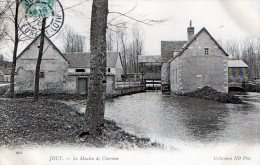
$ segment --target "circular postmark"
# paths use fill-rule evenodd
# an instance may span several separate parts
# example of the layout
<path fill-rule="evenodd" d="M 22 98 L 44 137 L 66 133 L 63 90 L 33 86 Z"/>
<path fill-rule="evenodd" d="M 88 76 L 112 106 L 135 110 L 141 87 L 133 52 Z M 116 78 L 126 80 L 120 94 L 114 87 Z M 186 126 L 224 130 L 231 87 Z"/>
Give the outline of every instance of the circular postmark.
<path fill-rule="evenodd" d="M 24 34 L 28 37 L 30 38 L 34 38 L 38 36 L 41 32 L 42 22 L 42 17 L 48 17 L 46 20 L 45 35 L 49 38 L 53 36 L 60 30 L 63 25 L 64 21 L 64 13 L 63 8 L 60 2 L 57 0 L 57 5 L 55 5 L 55 11 L 53 7 L 53 6 L 43 1 L 40 1 L 32 3 L 30 0 L 25 0 L 25 4 L 28 1 L 28 3 L 25 11 L 24 9 L 24 14 L 21 18 L 21 15 L 20 18 L 21 22 L 19 24 L 19 28 L 22 32 Z"/>

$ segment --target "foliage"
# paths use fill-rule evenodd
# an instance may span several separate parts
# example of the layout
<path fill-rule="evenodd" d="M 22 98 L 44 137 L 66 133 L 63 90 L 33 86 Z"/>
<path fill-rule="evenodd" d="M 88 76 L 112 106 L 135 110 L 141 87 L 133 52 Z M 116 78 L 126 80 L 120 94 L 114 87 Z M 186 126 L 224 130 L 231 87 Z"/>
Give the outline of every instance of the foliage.
<path fill-rule="evenodd" d="M 246 38 L 239 42 L 235 40 L 230 40 L 226 41 L 225 45 L 223 46 L 229 55 L 229 58 L 235 60 L 243 60 L 249 67 L 249 79 L 252 80 L 253 78 L 260 77 L 260 46 L 259 39 L 251 38 Z"/>
<path fill-rule="evenodd" d="M 144 33 L 142 29 L 140 27 L 138 23 L 133 24 L 130 29 L 126 27 L 127 23 L 123 22 L 124 21 L 119 21 L 119 23 L 116 23 L 120 26 L 113 27 L 109 27 L 107 35 L 107 50 L 110 51 L 120 51 L 121 53 L 121 58 L 125 73 L 136 73 L 139 71 L 138 66 L 138 56 L 144 54 Z"/>
<path fill-rule="evenodd" d="M 4 38 L 6 35 L 8 28 L 7 30 L 7 25 L 5 21 L 6 12 L 7 12 L 8 5 L 7 4 L 1 7 L 0 5 L 0 41 L 1 43 L 4 39 Z"/>
<path fill-rule="evenodd" d="M 85 39 L 85 38 L 73 30 L 71 27 L 67 26 L 66 26 L 64 31 L 62 33 L 62 38 L 63 48 L 65 52 L 65 53 L 74 52 L 82 52 L 84 51 Z"/>

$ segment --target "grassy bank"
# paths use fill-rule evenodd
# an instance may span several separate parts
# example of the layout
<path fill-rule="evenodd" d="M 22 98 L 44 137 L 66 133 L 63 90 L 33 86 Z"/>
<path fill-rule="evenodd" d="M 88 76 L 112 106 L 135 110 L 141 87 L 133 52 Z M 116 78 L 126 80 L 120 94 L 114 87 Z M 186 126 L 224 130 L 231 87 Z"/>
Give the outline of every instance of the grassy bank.
<path fill-rule="evenodd" d="M 104 126 L 103 134 L 98 137 L 89 136 L 77 137 L 83 131 L 83 126 L 85 122 L 84 116 L 77 113 L 65 104 L 45 99 L 42 99 L 38 102 L 33 102 L 29 99 L 20 98 L 18 99 L 0 99 L 0 115 L 1 113 L 0 122 L 0 146 L 6 145 L 7 146 L 15 146 L 35 144 L 39 145 L 60 144 L 78 144 L 90 147 L 112 147 L 125 149 L 138 148 L 160 148 L 163 146 L 156 143 L 152 143 L 148 138 L 140 138 L 129 134 L 117 126 L 115 122 L 106 120 Z"/>

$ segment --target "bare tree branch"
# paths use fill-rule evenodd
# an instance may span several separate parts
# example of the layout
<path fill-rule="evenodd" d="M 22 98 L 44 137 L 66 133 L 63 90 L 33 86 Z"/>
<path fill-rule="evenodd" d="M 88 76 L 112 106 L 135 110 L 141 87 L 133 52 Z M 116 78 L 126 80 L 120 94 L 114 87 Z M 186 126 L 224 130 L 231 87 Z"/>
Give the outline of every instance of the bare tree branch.
<path fill-rule="evenodd" d="M 146 19 L 140 20 L 136 18 L 129 16 L 126 14 L 118 12 L 108 12 L 111 14 L 117 14 L 125 17 L 140 23 L 151 26 L 155 24 L 152 23 L 162 23 L 168 21 L 168 19 L 155 20 L 151 19 Z"/>
<path fill-rule="evenodd" d="M 137 3 L 134 7 L 125 13 L 124 12 L 125 15 L 128 14 L 134 10 L 137 6 Z M 113 22 L 113 21 L 122 16 L 123 15 L 120 15 L 110 20 L 109 23 Z M 111 13 L 110 11 L 109 13 Z"/>
<path fill-rule="evenodd" d="M 85 37 L 82 36 L 75 32 L 71 27 L 67 26 L 66 28 L 65 26 L 65 30 L 66 31 L 62 32 L 62 37 L 63 47 L 66 53 L 73 52 L 83 52 L 85 43 Z"/>

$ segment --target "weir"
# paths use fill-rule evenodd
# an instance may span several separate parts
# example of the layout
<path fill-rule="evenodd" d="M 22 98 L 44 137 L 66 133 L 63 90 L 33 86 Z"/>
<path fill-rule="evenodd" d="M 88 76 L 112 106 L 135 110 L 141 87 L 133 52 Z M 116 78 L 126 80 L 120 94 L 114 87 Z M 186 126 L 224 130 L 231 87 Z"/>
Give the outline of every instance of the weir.
<path fill-rule="evenodd" d="M 157 90 L 161 90 L 161 79 L 146 79 L 144 80 L 145 86 L 145 90 L 153 90 L 151 91 Z"/>

